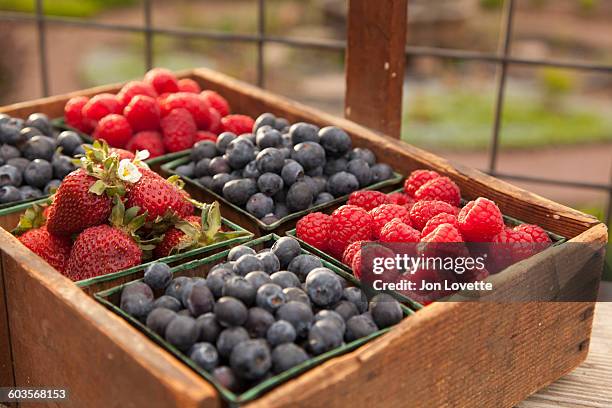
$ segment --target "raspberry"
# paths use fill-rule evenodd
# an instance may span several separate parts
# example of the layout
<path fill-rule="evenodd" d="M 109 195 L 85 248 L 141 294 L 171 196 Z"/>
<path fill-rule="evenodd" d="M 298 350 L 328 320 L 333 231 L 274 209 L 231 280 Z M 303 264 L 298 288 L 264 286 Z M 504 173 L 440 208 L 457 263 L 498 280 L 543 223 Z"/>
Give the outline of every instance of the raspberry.
<path fill-rule="evenodd" d="M 379 206 L 380 205 L 389 203 L 388 196 L 381 192 L 372 190 L 359 190 L 361 191 L 356 191 L 350 194 L 347 204 L 351 205 L 355 205 L 359 207 L 363 208 L 369 211 L 370 210 Z"/>
<path fill-rule="evenodd" d="M 395 218 L 385 224 L 380 233 L 380 242 L 413 242 L 415 243 L 420 241 L 421 233 L 403 222 L 399 218 Z"/>
<path fill-rule="evenodd" d="M 109 147 L 109 153 L 112 154 L 114 153 L 119 159 L 120 160 L 127 159 L 131 160 L 135 158 L 135 157 L 134 153 L 124 149 L 111 147 L 110 149 Z"/>
<path fill-rule="evenodd" d="M 178 82 L 174 74 L 170 71 L 166 69 L 162 68 L 153 68 L 145 74 L 144 81 L 152 86 L 158 94 L 179 92 Z"/>
<path fill-rule="evenodd" d="M 179 92 L 183 92 L 200 93 L 201 89 L 198 83 L 192 79 L 188 78 L 185 78 L 178 80 L 178 84 Z"/>
<path fill-rule="evenodd" d="M 222 117 L 226 116 L 230 114 L 230 108 L 229 104 L 226 99 L 216 92 L 211 90 L 203 90 L 200 95 L 207 101 L 209 105 L 217 110 Z"/>
<path fill-rule="evenodd" d="M 355 253 L 350 265 L 354 275 L 357 279 L 361 279 L 365 271 L 371 278 L 373 271 L 373 265 L 368 265 L 367 269 L 363 269 L 363 256 L 364 252 L 361 248 Z M 367 255 L 366 258 L 371 261 L 375 258 L 392 258 L 396 255 L 391 249 L 381 245 L 373 243 L 369 243 L 365 250 Z M 381 279 L 385 282 L 394 282 L 397 278 L 397 269 L 386 269 L 383 275 L 377 275 L 377 279 Z"/>
<path fill-rule="evenodd" d="M 330 235 L 330 239 L 328 243 L 328 247 L 331 254 L 335 257 L 339 259 L 348 245 L 359 240 L 370 240 L 372 233 L 372 229 L 373 218 L 365 209 L 351 205 L 345 205 L 338 208 L 332 213 L 330 231 L 334 231 Z"/>
<path fill-rule="evenodd" d="M 239 135 L 252 132 L 254 121 L 251 117 L 245 115 L 233 114 L 222 117 L 221 121 L 224 132 L 225 131 L 231 132 L 237 135 Z"/>
<path fill-rule="evenodd" d="M 390 221 L 395 218 L 399 218 L 400 220 L 408 225 L 411 225 L 409 214 L 409 210 L 404 206 L 393 204 L 384 204 L 372 209 L 369 213 L 373 219 L 372 229 L 373 237 L 378 239 L 380 236 L 381 229 Z"/>
<path fill-rule="evenodd" d="M 179 108 L 184 108 L 191 114 L 196 124 L 199 129 L 208 129 L 210 122 L 211 122 L 209 110 L 209 105 L 197 94 L 185 92 L 179 92 L 166 96 L 160 103 L 161 113 L 162 117 L 166 116 L 173 110 Z"/>
<path fill-rule="evenodd" d="M 458 216 L 458 222 L 461 233 L 467 241 L 478 242 L 489 242 L 496 235 L 503 230 L 504 226 L 503 218 L 500 210 L 494 202 L 483 197 L 479 197 L 475 201 L 471 201 L 462 208 Z"/>
<path fill-rule="evenodd" d="M 127 106 L 135 95 L 143 95 L 148 96 L 153 98 L 157 98 L 157 93 L 153 87 L 149 84 L 141 81 L 130 81 L 121 88 L 117 95 L 117 99 L 123 107 Z"/>
<path fill-rule="evenodd" d="M 134 132 L 137 132 L 147 130 L 156 130 L 159 128 L 160 116 L 160 109 L 156 99 L 148 96 L 140 95 L 136 95 L 124 109 L 124 115 L 130 124 Z"/>
<path fill-rule="evenodd" d="M 490 247 L 491 260 L 495 265 L 498 271 L 514 263 L 527 258 L 535 253 L 534 242 L 530 234 L 524 231 L 507 228 L 503 228 L 500 232 L 491 239 L 492 244 Z"/>
<path fill-rule="evenodd" d="M 543 228 L 537 225 L 529 224 L 522 224 L 514 228 L 515 231 L 522 231 L 530 235 L 534 243 L 538 243 L 547 244 L 553 243 L 550 238 Z"/>
<path fill-rule="evenodd" d="M 297 237 L 318 249 L 324 251 L 327 249 L 327 243 L 329 239 L 331 220 L 331 216 L 319 212 L 315 212 L 307 215 L 299 220 L 296 225 L 296 233 Z"/>
<path fill-rule="evenodd" d="M 222 131 L 221 115 L 220 114 L 215 108 L 211 107 L 210 107 L 208 112 L 210 121 L 208 128 L 208 132 L 209 131 L 216 134 L 220 134 Z"/>
<path fill-rule="evenodd" d="M 408 195 L 401 192 L 394 192 L 387 195 L 389 202 L 390 203 L 400 205 L 413 204 L 414 200 L 409 196 Z"/>
<path fill-rule="evenodd" d="M 422 238 L 420 242 L 431 243 L 459 243 L 464 242 L 462 237 L 459 231 L 451 224 L 441 224 L 435 228 L 432 232 Z"/>
<path fill-rule="evenodd" d="M 218 136 L 214 133 L 207 131 L 198 130 L 196 133 L 194 141 L 194 144 L 199 141 L 206 140 L 216 142 Z"/>
<path fill-rule="evenodd" d="M 424 200 L 437 200 L 444 201 L 454 206 L 459 206 L 460 202 L 460 191 L 458 186 L 448 177 L 437 177 L 425 183 L 414 193 L 414 197 L 417 201 Z"/>
<path fill-rule="evenodd" d="M 104 139 L 110 146 L 123 148 L 130 139 L 132 135 L 132 130 L 130 124 L 124 116 L 117 114 L 110 114 L 100 120 L 93 134 L 94 139 Z"/>
<path fill-rule="evenodd" d="M 90 133 L 95 127 L 95 122 L 89 120 L 83 117 L 82 110 L 89 100 L 89 98 L 84 96 L 78 96 L 70 99 L 66 104 L 64 108 L 64 114 L 66 121 L 68 125 L 81 131 L 86 133 Z"/>
<path fill-rule="evenodd" d="M 354 258 L 356 255 L 361 249 L 362 244 L 366 242 L 367 241 L 355 241 L 347 246 L 343 253 L 342 258 L 342 262 L 347 265 L 351 266 Z"/>
<path fill-rule="evenodd" d="M 404 184 L 404 192 L 410 196 L 414 196 L 416 192 L 422 185 L 431 180 L 440 176 L 437 172 L 430 170 L 414 170 L 406 180 Z"/>
<path fill-rule="evenodd" d="M 126 149 L 133 151 L 137 151 L 148 150 L 151 158 L 163 155 L 165 152 L 164 146 L 161 134 L 156 131 L 142 131 L 135 134 L 126 145 Z"/>
<path fill-rule="evenodd" d="M 122 114 L 122 108 L 120 103 L 114 95 L 107 93 L 102 93 L 92 97 L 82 108 L 82 116 L 91 121 L 99 121 L 106 116 L 112 114 Z"/>
<path fill-rule="evenodd" d="M 430 201 L 420 201 L 414 204 L 414 205 L 410 211 L 410 219 L 414 228 L 422 231 L 428 221 L 436 215 L 442 213 L 446 213 L 456 215 L 458 211 L 457 208 L 445 202 L 436 200 Z"/>
<path fill-rule="evenodd" d="M 163 134 L 163 141 L 166 151 L 171 152 L 175 152 L 191 148 L 193 144 L 197 129 L 196 125 L 191 114 L 185 109 L 179 108 L 173 110 L 166 116 L 162 118 L 160 124 Z"/>
<path fill-rule="evenodd" d="M 458 228 L 458 224 L 456 216 L 448 213 L 441 213 L 434 216 L 430 219 L 427 222 L 421 233 L 424 237 L 430 233 L 438 226 L 442 224 L 450 224 Z"/>

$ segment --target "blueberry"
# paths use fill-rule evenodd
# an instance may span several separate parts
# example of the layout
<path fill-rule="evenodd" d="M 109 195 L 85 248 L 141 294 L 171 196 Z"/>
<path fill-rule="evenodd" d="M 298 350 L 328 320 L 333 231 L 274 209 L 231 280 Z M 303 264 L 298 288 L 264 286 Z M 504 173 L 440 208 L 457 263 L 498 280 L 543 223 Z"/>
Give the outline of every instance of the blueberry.
<path fill-rule="evenodd" d="M 274 253 L 271 252 L 271 250 L 261 250 L 256 256 L 262 261 L 263 265 L 263 271 L 267 273 L 267 274 L 271 274 L 280 270 L 280 262 Z"/>
<path fill-rule="evenodd" d="M 14 146 L 7 144 L 3 144 L 0 148 L 0 157 L 6 161 L 7 161 L 13 158 L 17 158 L 21 156 L 21 153 L 19 149 L 18 149 Z"/>
<path fill-rule="evenodd" d="M 22 152 L 23 156 L 30 160 L 39 159 L 43 159 L 48 161 L 52 160 L 55 150 L 56 145 L 54 139 L 46 136 L 35 136 L 24 143 L 22 148 Z"/>
<path fill-rule="evenodd" d="M 216 343 L 222 328 L 218 323 L 215 316 L 213 312 L 209 312 L 201 315 L 197 317 L 196 321 L 196 325 L 199 331 L 199 341 L 204 342 L 212 343 L 212 344 Z"/>
<path fill-rule="evenodd" d="M 225 281 L 222 291 L 222 296 L 226 297 L 227 296 L 235 298 L 241 301 L 246 305 L 249 306 L 254 303 L 255 299 L 256 290 L 252 283 L 248 281 L 245 277 L 239 276 L 233 276 Z"/>
<path fill-rule="evenodd" d="M 22 137 L 20 132 L 23 127 L 23 122 L 15 118 L 11 118 L 0 123 L 0 142 L 5 143 L 11 144 L 15 144 L 21 141 Z"/>
<path fill-rule="evenodd" d="M 332 310 L 325 309 L 318 312 L 314 317 L 315 322 L 322 320 L 327 320 L 331 321 L 335 325 L 336 325 L 341 332 L 344 333 L 346 327 L 345 322 L 342 316 L 336 312 Z"/>
<path fill-rule="evenodd" d="M 313 192 L 311 186 L 307 182 L 299 181 L 301 182 L 294 183 L 289 189 L 287 193 L 286 202 L 287 207 L 290 211 L 295 212 L 302 211 L 308 209 L 312 205 L 313 199 Z"/>
<path fill-rule="evenodd" d="M 240 136 L 238 137 L 246 140 L 251 143 L 254 147 L 255 154 L 257 154 L 258 153 L 260 149 L 256 146 L 256 139 L 255 134 L 251 133 L 246 133 L 239 135 Z"/>
<path fill-rule="evenodd" d="M 82 145 L 83 142 L 80 136 L 74 131 L 67 130 L 62 132 L 58 135 L 57 140 L 58 146 L 62 148 L 62 153 L 72 157 L 75 153 L 75 150 Z"/>
<path fill-rule="evenodd" d="M 242 342 L 249 340 L 249 335 L 245 328 L 239 326 L 237 327 L 230 327 L 225 329 L 220 333 L 216 343 L 217 350 L 219 354 L 224 358 L 229 358 L 233 350 L 236 346 Z"/>
<path fill-rule="evenodd" d="M 377 295 L 370 301 L 369 308 L 373 319 L 377 326 L 382 329 L 396 324 L 401 321 L 403 316 L 401 307 L 398 301 L 388 294 L 383 293 Z"/>
<path fill-rule="evenodd" d="M 264 266 L 262 261 L 255 255 L 249 254 L 245 254 L 238 258 L 233 266 L 234 273 L 238 275 L 243 276 L 252 271 L 259 271 L 264 270 Z"/>
<path fill-rule="evenodd" d="M 314 318 L 311 307 L 302 302 L 290 301 L 281 306 L 276 312 L 276 316 L 278 320 L 285 320 L 292 324 L 296 331 L 297 337 L 306 337 L 310 328 Z"/>
<path fill-rule="evenodd" d="M 175 312 L 177 312 L 181 309 L 182 305 L 180 301 L 175 298 L 167 295 L 163 295 L 154 300 L 153 305 L 154 309 L 160 308 L 164 308 L 169 309 Z"/>
<path fill-rule="evenodd" d="M 147 285 L 145 283 L 140 281 L 136 281 L 129 284 L 123 287 L 121 294 L 121 300 L 128 297 L 136 294 L 143 295 L 153 302 L 154 296 L 152 289 Z"/>
<path fill-rule="evenodd" d="M 261 193 L 256 193 L 249 198 L 246 204 L 246 208 L 249 213 L 260 219 L 269 214 L 272 214 L 274 210 L 274 202 L 272 198 L 265 194 Z"/>
<path fill-rule="evenodd" d="M 275 127 L 274 126 L 276 122 L 276 116 L 271 113 L 267 112 L 258 116 L 255 121 L 252 130 L 255 135 L 259 129 L 265 126 L 271 127 Z"/>
<path fill-rule="evenodd" d="M 69 156 L 59 154 L 54 156 L 52 162 L 53 174 L 53 178 L 58 179 L 62 179 L 76 169 L 76 167 L 72 161 L 72 160 Z M 36 160 L 32 161 L 35 162 Z"/>
<path fill-rule="evenodd" d="M 256 135 L 256 145 L 261 149 L 272 147 L 277 147 L 282 144 L 282 140 L 281 133 L 277 130 L 269 126 L 262 126 L 257 130 Z"/>
<path fill-rule="evenodd" d="M 41 136 L 43 135 L 41 131 L 39 129 L 31 127 L 25 127 L 19 131 L 19 137 L 13 140 L 7 141 L 11 144 L 15 145 L 19 145 L 24 142 L 34 137 L 35 136 Z"/>
<path fill-rule="evenodd" d="M 237 138 L 237 137 L 234 133 L 228 132 L 222 132 L 218 137 L 216 143 L 216 147 L 218 151 L 222 154 L 226 152 L 227 147 L 231 142 Z"/>
<path fill-rule="evenodd" d="M 291 137 L 289 133 L 283 133 L 281 137 L 282 137 L 282 145 L 283 149 L 289 149 L 289 158 L 291 153 L 293 149 L 293 143 Z"/>
<path fill-rule="evenodd" d="M 0 167 L 0 186 L 13 186 L 17 187 L 21 185 L 22 181 L 22 174 L 20 170 L 16 167 L 11 165 L 6 164 L 1 166 Z"/>
<path fill-rule="evenodd" d="M 205 188 L 209 189 L 213 189 L 213 178 L 210 176 L 202 176 L 204 177 L 200 177 L 197 181 L 198 184 Z"/>
<path fill-rule="evenodd" d="M 306 279 L 306 291 L 314 304 L 321 307 L 328 307 L 338 302 L 342 296 L 343 289 L 339 279 L 332 271 L 326 268 L 316 268 L 309 273 Z"/>
<path fill-rule="evenodd" d="M 294 146 L 291 158 L 299 163 L 305 170 L 309 170 L 315 168 L 323 166 L 326 160 L 325 151 L 321 145 L 315 142 L 303 142 Z"/>
<path fill-rule="evenodd" d="M 152 309 L 152 298 L 143 293 L 134 293 L 126 295 L 122 294 L 120 304 L 121 309 L 128 314 L 140 320 L 144 320 L 149 313 Z"/>
<path fill-rule="evenodd" d="M 272 246 L 271 250 L 276 256 L 279 259 L 281 268 L 285 269 L 294 258 L 298 256 L 301 252 L 301 248 L 298 241 L 292 237 L 282 237 L 277 240 Z"/>
<path fill-rule="evenodd" d="M 304 169 L 301 164 L 294 160 L 287 160 L 281 170 L 281 176 L 283 180 L 285 185 L 290 186 L 300 180 L 304 179 Z"/>
<path fill-rule="evenodd" d="M 319 132 L 320 142 L 329 157 L 340 157 L 350 151 L 352 144 L 350 137 L 345 131 L 337 127 L 331 126 L 322 128 Z"/>
<path fill-rule="evenodd" d="M 331 176 L 342 171 L 346 171 L 348 163 L 347 159 L 341 158 L 334 158 L 336 159 L 331 159 L 327 161 L 324 167 L 324 175 Z"/>
<path fill-rule="evenodd" d="M 219 363 L 219 357 L 216 348 L 212 344 L 205 342 L 200 342 L 194 344 L 190 349 L 188 353 L 190 358 L 199 366 L 208 372 L 212 372 L 216 368 Z"/>
<path fill-rule="evenodd" d="M 173 279 L 167 286 L 165 291 L 165 295 L 171 296 L 175 298 L 181 302 L 181 292 L 184 287 L 192 282 L 191 278 L 184 276 L 180 276 Z"/>
<path fill-rule="evenodd" d="M 286 160 L 291 158 L 292 148 L 283 146 L 284 147 L 280 147 L 279 149 L 283 155 L 284 159 Z"/>
<path fill-rule="evenodd" d="M 285 159 L 283 153 L 279 149 L 273 148 L 266 148 L 257 154 L 256 159 L 256 163 L 258 171 L 262 174 L 269 172 L 280 174 L 283 167 Z"/>
<path fill-rule="evenodd" d="M 208 167 L 208 173 L 213 176 L 218 174 L 225 173 L 229 173 L 232 168 L 229 163 L 226 157 L 216 157 L 210 160 Z"/>
<path fill-rule="evenodd" d="M 336 348 L 342 345 L 344 334 L 335 324 L 327 319 L 323 319 L 314 323 L 308 334 L 308 346 L 313 355 L 319 355 Z"/>
<path fill-rule="evenodd" d="M 288 188 L 284 188 L 284 189 L 280 191 L 272 197 L 276 203 L 285 203 L 286 199 Z"/>
<path fill-rule="evenodd" d="M 163 289 L 169 284 L 172 279 L 172 273 L 169 266 L 167 264 L 160 262 L 156 262 L 147 266 L 144 271 L 144 277 L 143 281 L 153 289 Z"/>
<path fill-rule="evenodd" d="M 233 350 L 230 357 L 230 366 L 236 375 L 246 380 L 252 381 L 262 379 L 268 372 L 272 365 L 270 349 L 264 340 L 255 339 L 253 340 L 248 340 L 238 344 Z"/>
<path fill-rule="evenodd" d="M 242 171 L 242 177 L 245 178 L 251 178 L 256 179 L 260 177 L 260 173 L 258 169 L 257 168 L 257 164 L 255 160 L 252 160 L 246 165 Z"/>
<path fill-rule="evenodd" d="M 267 225 L 271 225 L 280 221 L 280 219 L 272 213 L 261 218 L 260 220 L 263 224 Z"/>
<path fill-rule="evenodd" d="M 13 186 L 8 185 L 0 187 L 0 203 L 2 204 L 20 201 L 23 200 L 21 192 L 18 188 Z"/>
<path fill-rule="evenodd" d="M 207 286 L 205 281 L 201 281 L 193 284 L 185 297 L 185 304 L 192 316 L 197 317 L 206 313 L 212 312 L 215 307 L 215 303 L 213 294 Z"/>
<path fill-rule="evenodd" d="M 24 185 L 19 188 L 20 193 L 22 201 L 23 200 L 27 200 L 42 197 L 43 194 L 41 190 L 37 188 L 29 186 L 30 185 Z"/>
<path fill-rule="evenodd" d="M 244 178 L 246 179 L 240 179 L 227 182 L 223 188 L 223 196 L 229 201 L 234 204 L 241 206 L 245 205 L 251 196 L 257 192 L 257 187 L 256 182 L 252 179 Z"/>
<path fill-rule="evenodd" d="M 288 301 L 293 301 L 302 302 L 310 307 L 310 301 L 307 294 L 299 287 L 287 287 L 282 290 Z"/>
<path fill-rule="evenodd" d="M 256 294 L 256 305 L 272 313 L 274 312 L 281 306 L 286 302 L 286 297 L 279 285 L 272 283 L 266 283 L 259 287 Z"/>
<path fill-rule="evenodd" d="M 319 129 L 317 126 L 307 123 L 299 122 L 292 125 L 289 130 L 289 134 L 291 138 L 293 144 L 296 145 L 305 142 L 319 142 L 319 137 L 318 135 Z"/>
<path fill-rule="evenodd" d="M 41 159 L 36 159 L 28 164 L 23 174 L 25 182 L 30 185 L 36 187 L 40 188 L 44 188 L 49 181 L 53 178 L 53 166 L 48 161 Z"/>
<path fill-rule="evenodd" d="M 27 159 L 22 157 L 15 157 L 17 158 L 12 158 L 6 161 L 6 164 L 14 166 L 20 170 L 23 173 L 27 167 L 30 163 L 31 162 Z"/>
<path fill-rule="evenodd" d="M 376 157 L 370 149 L 357 147 L 351 150 L 348 157 L 349 160 L 360 159 L 365 161 L 369 166 L 373 166 L 376 162 Z"/>
<path fill-rule="evenodd" d="M 355 305 L 357 309 L 360 314 L 365 312 L 368 307 L 368 303 L 364 293 L 360 289 L 356 287 L 348 287 L 343 290 L 343 299 L 351 302 Z"/>
<path fill-rule="evenodd" d="M 295 329 L 292 324 L 287 321 L 283 320 L 276 320 L 268 329 L 266 334 L 266 338 L 269 344 L 273 347 L 277 346 L 284 343 L 291 343 L 296 340 L 297 335 Z"/>
<path fill-rule="evenodd" d="M 228 252 L 228 253 L 227 257 L 228 261 L 235 261 L 243 255 L 249 254 L 250 255 L 255 255 L 256 251 L 252 248 L 244 245 L 238 245 L 234 247 Z"/>
<path fill-rule="evenodd" d="M 386 164 L 381 163 L 373 165 L 371 168 L 372 178 L 372 183 L 375 183 L 389 179 L 393 176 L 393 171 L 391 167 Z"/>
<path fill-rule="evenodd" d="M 277 219 L 281 219 L 289 215 L 289 210 L 285 204 L 281 202 L 276 202 L 275 205 L 274 211 L 274 215 Z"/>
<path fill-rule="evenodd" d="M 244 324 L 247 318 L 248 311 L 245 305 L 239 300 L 235 298 L 227 296 L 222 296 L 217 302 L 214 308 L 214 311 L 217 321 L 221 326 L 226 327 L 240 326 Z"/>
<path fill-rule="evenodd" d="M 209 169 L 211 159 L 207 158 L 204 158 L 198 161 L 189 163 L 193 166 L 192 172 L 192 176 L 189 177 L 198 178 L 210 176 Z M 179 166 L 176 170 L 178 174 L 178 168 L 183 166 Z"/>
<path fill-rule="evenodd" d="M 326 190 L 327 186 L 327 180 L 325 177 L 317 176 L 313 177 L 305 176 L 303 181 L 308 184 L 312 191 L 314 197 L 318 196 L 318 195 Z"/>
<path fill-rule="evenodd" d="M 314 269 L 322 267 L 323 265 L 320 259 L 312 255 L 308 254 L 301 254 L 292 259 L 287 268 L 287 269 L 297 275 L 297 276 L 301 282 L 304 282 L 308 274 Z"/>
<path fill-rule="evenodd" d="M 363 315 L 352 316 L 346 323 L 345 341 L 350 342 L 369 335 L 377 331 L 379 329 L 376 325 L 372 320 L 367 317 Z"/>
<path fill-rule="evenodd" d="M 247 330 L 252 338 L 265 338 L 267 332 L 269 327 L 275 322 L 275 318 L 271 313 L 264 309 L 259 307 L 254 307 L 248 310 L 248 316 L 244 326 Z"/>
<path fill-rule="evenodd" d="M 292 343 L 284 343 L 286 344 L 281 344 L 272 351 L 272 356 L 273 373 L 280 374 L 308 360 L 308 354 L 303 349 Z"/>
<path fill-rule="evenodd" d="M 334 307 L 334 311 L 341 315 L 345 322 L 352 317 L 360 314 L 360 312 L 355 304 L 347 300 L 340 300 Z"/>
<path fill-rule="evenodd" d="M 222 194 L 223 189 L 225 185 L 234 179 L 232 176 L 227 173 L 220 173 L 213 176 L 212 181 L 211 189 L 215 192 L 219 194 Z"/>
<path fill-rule="evenodd" d="M 240 137 L 229 143 L 226 149 L 225 155 L 230 166 L 235 169 L 241 169 L 255 158 L 254 146 L 248 138 Z"/>
<path fill-rule="evenodd" d="M 340 172 L 330 177 L 327 182 L 327 191 L 335 197 L 340 197 L 351 193 L 359 189 L 359 182 L 357 178 L 352 174 L 347 172 Z"/>
<path fill-rule="evenodd" d="M 198 339 L 200 334 L 194 318 L 183 315 L 178 315 L 168 323 L 165 332 L 165 339 L 171 344 L 180 350 L 185 351 L 189 350 Z"/>
<path fill-rule="evenodd" d="M 273 126 L 276 129 L 282 132 L 287 132 L 289 127 L 289 122 L 287 119 L 283 118 L 276 118 L 275 122 Z"/>
<path fill-rule="evenodd" d="M 252 284 L 256 291 L 263 285 L 267 283 L 272 283 L 270 276 L 266 272 L 262 271 L 253 271 L 248 273 L 244 278 Z"/>
<path fill-rule="evenodd" d="M 327 203 L 334 200 L 334 196 L 327 192 L 321 192 L 316 198 L 313 204 L 316 205 Z"/>
<path fill-rule="evenodd" d="M 300 287 L 300 281 L 298 277 L 294 273 L 287 271 L 279 271 L 270 275 L 272 282 L 284 288 L 293 287 Z"/>
<path fill-rule="evenodd" d="M 25 122 L 25 127 L 32 127 L 36 128 L 41 131 L 45 135 L 52 136 L 52 127 L 49 119 L 47 115 L 43 113 L 34 113 L 30 114 Z"/>
<path fill-rule="evenodd" d="M 171 320 L 173 320 L 177 315 L 175 311 L 165 308 L 154 308 L 148 315 L 146 319 L 146 326 L 154 332 L 159 335 L 163 337 L 166 329 Z"/>
<path fill-rule="evenodd" d="M 195 165 L 193 162 L 189 162 L 191 163 L 186 164 L 176 167 L 175 172 L 180 176 L 184 178 L 194 178 L 195 174 L 194 175 Z"/>
<path fill-rule="evenodd" d="M 216 380 L 225 388 L 233 392 L 238 392 L 242 386 L 241 382 L 235 375 L 231 368 L 227 366 L 221 366 L 213 369 L 213 375 Z"/>
<path fill-rule="evenodd" d="M 86 153 L 83 143 L 75 148 L 73 152 L 73 156 L 84 156 Z M 89 144 L 88 146 L 90 146 Z"/>
<path fill-rule="evenodd" d="M 354 159 L 348 162 L 347 172 L 353 174 L 357 178 L 360 187 L 365 187 L 371 184 L 372 177 L 371 170 L 368 163 L 361 159 Z"/>
<path fill-rule="evenodd" d="M 61 183 L 61 180 L 56 179 L 52 179 L 44 188 L 43 193 L 47 195 L 55 193 L 55 192 L 59 187 Z"/>
<path fill-rule="evenodd" d="M 306 171 L 306 175 L 312 177 L 319 177 L 323 176 L 324 172 L 323 167 L 321 166 L 317 167 L 315 167 L 310 169 Z"/>
<path fill-rule="evenodd" d="M 233 271 L 228 269 L 216 269 L 209 272 L 206 281 L 207 286 L 213 294 L 216 299 L 222 296 L 222 290 L 225 283 L 230 277 L 234 275 Z"/>
<path fill-rule="evenodd" d="M 264 173 L 259 177 L 257 181 L 257 185 L 260 191 L 265 194 L 271 196 L 275 195 L 279 191 L 284 187 L 284 183 L 283 178 L 277 174 L 273 173 Z"/>
<path fill-rule="evenodd" d="M 205 158 L 212 159 L 218 155 L 217 148 L 215 142 L 208 140 L 204 140 L 198 142 L 194 144 L 192 148 L 189 156 L 192 162 L 197 162 Z"/>

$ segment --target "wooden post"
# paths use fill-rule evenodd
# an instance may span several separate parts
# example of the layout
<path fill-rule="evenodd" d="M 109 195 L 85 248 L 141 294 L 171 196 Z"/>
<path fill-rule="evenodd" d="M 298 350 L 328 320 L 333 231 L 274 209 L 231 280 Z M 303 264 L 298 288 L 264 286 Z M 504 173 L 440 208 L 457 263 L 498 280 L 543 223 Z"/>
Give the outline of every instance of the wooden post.
<path fill-rule="evenodd" d="M 402 91 L 405 63 L 405 51 L 407 16 L 407 0 L 390 0 L 379 2 L 368 0 L 349 0 L 346 61 L 346 81 L 345 114 L 346 118 L 396 138 L 400 138 L 402 110 Z"/>

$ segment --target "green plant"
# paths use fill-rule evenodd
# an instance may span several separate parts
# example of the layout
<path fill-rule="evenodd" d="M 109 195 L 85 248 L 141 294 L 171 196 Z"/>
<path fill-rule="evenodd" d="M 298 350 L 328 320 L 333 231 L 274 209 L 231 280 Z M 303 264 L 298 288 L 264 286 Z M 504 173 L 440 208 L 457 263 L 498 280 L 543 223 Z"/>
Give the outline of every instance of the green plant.
<path fill-rule="evenodd" d="M 73 17 L 89 17 L 94 15 L 109 8 L 133 5 L 136 0 L 54 0 L 44 2 L 44 13 L 50 15 L 57 15 Z M 0 10 L 4 10 L 24 12 L 35 12 L 35 2 L 31 0 L 0 0 Z"/>
<path fill-rule="evenodd" d="M 501 8 L 503 4 L 504 0 L 480 0 L 479 3 L 481 8 L 488 10 L 493 10 Z"/>

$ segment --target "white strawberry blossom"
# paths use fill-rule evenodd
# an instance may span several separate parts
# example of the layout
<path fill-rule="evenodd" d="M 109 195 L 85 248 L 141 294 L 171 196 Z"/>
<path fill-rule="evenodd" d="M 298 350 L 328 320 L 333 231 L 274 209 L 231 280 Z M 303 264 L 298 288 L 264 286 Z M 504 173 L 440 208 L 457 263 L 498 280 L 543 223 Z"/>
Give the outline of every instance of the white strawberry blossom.
<path fill-rule="evenodd" d="M 120 161 L 118 169 L 118 175 L 120 179 L 126 181 L 130 183 L 135 183 L 139 181 L 142 176 L 141 172 L 139 171 L 137 166 L 129 159 L 124 159 Z"/>
<path fill-rule="evenodd" d="M 148 150 L 144 150 L 140 151 L 135 152 L 135 158 L 133 159 L 133 163 L 138 166 L 146 168 L 148 168 L 148 165 L 143 161 L 150 157 L 150 154 Z"/>

